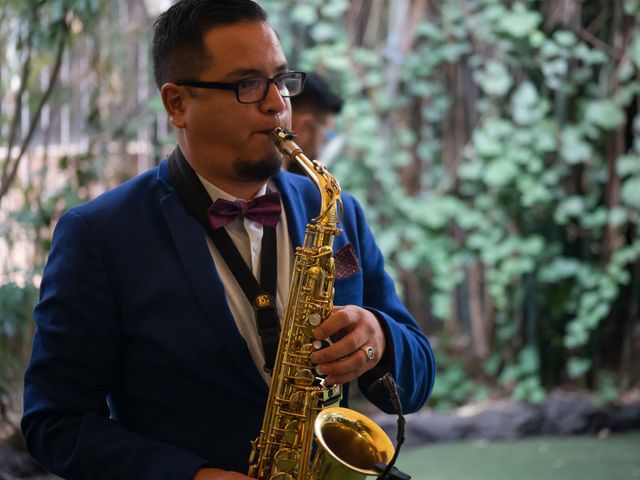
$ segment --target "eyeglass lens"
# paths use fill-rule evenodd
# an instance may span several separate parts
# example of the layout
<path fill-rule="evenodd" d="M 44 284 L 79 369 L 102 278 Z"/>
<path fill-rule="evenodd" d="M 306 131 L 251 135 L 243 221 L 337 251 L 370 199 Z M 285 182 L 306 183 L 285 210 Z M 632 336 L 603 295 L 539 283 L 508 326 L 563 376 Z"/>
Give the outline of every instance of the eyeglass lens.
<path fill-rule="evenodd" d="M 243 80 L 238 83 L 238 88 L 237 92 L 239 101 L 244 102 L 255 102 L 260 101 L 266 97 L 271 83 L 275 83 L 280 95 L 287 97 L 297 95 L 300 91 L 302 87 L 302 76 L 295 72 L 290 72 L 276 76 L 272 79 L 261 77 L 257 77 Z"/>

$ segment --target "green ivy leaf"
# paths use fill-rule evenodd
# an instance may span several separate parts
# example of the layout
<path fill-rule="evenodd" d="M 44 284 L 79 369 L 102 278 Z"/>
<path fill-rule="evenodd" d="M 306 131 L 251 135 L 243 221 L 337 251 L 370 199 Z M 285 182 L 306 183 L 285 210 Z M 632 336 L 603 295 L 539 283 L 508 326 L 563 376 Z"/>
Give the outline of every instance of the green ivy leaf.
<path fill-rule="evenodd" d="M 447 292 L 446 294 L 438 293 L 434 293 L 432 298 L 433 304 L 433 310 L 435 318 L 445 319 L 449 317 L 451 309 L 451 302 L 449 293 Z"/>
<path fill-rule="evenodd" d="M 544 33 L 539 30 L 535 30 L 530 34 L 529 39 L 530 44 L 532 47 L 537 49 L 541 47 L 547 39 Z"/>
<path fill-rule="evenodd" d="M 493 353 L 482 363 L 482 367 L 485 374 L 489 375 L 494 376 L 498 373 L 500 367 L 501 361 L 501 357 L 498 353 Z"/>
<path fill-rule="evenodd" d="M 580 215 L 578 219 L 580 223 L 580 225 L 587 229 L 598 229 L 603 227 L 607 224 L 608 218 L 608 212 L 605 206 L 600 206 L 594 210 Z"/>
<path fill-rule="evenodd" d="M 630 56 L 632 60 L 636 67 L 640 69 L 640 31 L 636 31 L 636 33 L 632 42 L 629 50 Z"/>
<path fill-rule="evenodd" d="M 327 57 L 323 60 L 326 67 L 331 70 L 338 71 L 349 71 L 351 66 L 350 61 L 348 57 L 344 55 L 334 55 Z"/>
<path fill-rule="evenodd" d="M 632 82 L 628 84 L 620 86 L 613 97 L 613 101 L 620 107 L 625 107 L 629 105 L 637 96 L 640 92 L 640 85 L 636 82 Z M 635 72 L 632 72 L 632 75 L 635 75 Z"/>
<path fill-rule="evenodd" d="M 586 329 L 582 323 L 573 323 L 569 325 L 568 332 L 564 339 L 564 346 L 569 349 L 574 349 L 579 347 L 585 344 L 588 340 L 589 335 Z"/>
<path fill-rule="evenodd" d="M 490 163 L 485 169 L 483 177 L 484 181 L 491 187 L 497 188 L 504 187 L 515 179 L 519 173 L 519 169 L 514 162 L 504 159 L 499 159 Z"/>
<path fill-rule="evenodd" d="M 416 36 L 423 37 L 427 38 L 433 42 L 440 42 L 444 41 L 444 37 L 442 32 L 438 26 L 434 22 L 427 20 L 423 20 L 416 26 L 415 31 Z"/>
<path fill-rule="evenodd" d="M 583 62 L 588 65 L 592 65 L 603 64 L 608 60 L 608 56 L 603 52 L 595 48 L 591 48 L 587 47 L 584 43 L 580 43 L 575 47 L 574 55 Z"/>
<path fill-rule="evenodd" d="M 564 58 L 555 58 L 550 60 L 545 61 L 542 66 L 543 71 L 547 77 L 547 81 L 553 84 L 555 88 L 559 88 L 561 80 L 565 78 L 568 72 L 568 68 L 569 66 L 568 61 Z"/>
<path fill-rule="evenodd" d="M 499 384 L 505 386 L 516 381 L 520 376 L 520 372 L 519 365 L 515 365 L 511 364 L 506 366 L 499 378 Z"/>
<path fill-rule="evenodd" d="M 560 224 L 566 224 L 570 217 L 577 217 L 583 214 L 585 210 L 585 203 L 583 198 L 579 196 L 571 196 L 559 203 L 554 215 L 555 220 Z"/>
<path fill-rule="evenodd" d="M 572 165 L 582 163 L 588 160 L 593 153 L 590 143 L 589 143 L 584 140 L 582 132 L 579 128 L 568 126 L 563 129 L 561 133 L 561 154 L 563 159 L 568 163 Z"/>
<path fill-rule="evenodd" d="M 518 356 L 519 361 L 521 370 L 523 374 L 535 374 L 539 371 L 540 364 L 537 350 L 534 346 L 528 345 L 521 350 Z"/>
<path fill-rule="evenodd" d="M 291 11 L 291 16 L 293 21 L 301 23 L 307 25 L 311 25 L 317 22 L 318 18 L 318 14 L 316 8 L 310 5 L 301 3 L 295 5 Z"/>
<path fill-rule="evenodd" d="M 544 253 L 546 241 L 542 236 L 536 235 L 520 241 L 521 245 L 521 252 L 526 255 L 533 257 L 536 257 Z"/>
<path fill-rule="evenodd" d="M 575 46 L 577 40 L 575 34 L 569 31 L 563 30 L 559 30 L 554 33 L 553 38 L 557 44 L 563 47 L 570 48 Z"/>
<path fill-rule="evenodd" d="M 556 283 L 562 280 L 578 276 L 582 270 L 580 263 L 578 260 L 571 258 L 556 257 L 547 265 L 540 269 L 540 280 L 547 283 Z"/>
<path fill-rule="evenodd" d="M 512 108 L 514 120 L 521 125 L 527 125 L 540 118 L 542 113 L 538 107 L 539 105 L 539 98 L 537 90 L 531 82 L 524 82 L 516 90 L 512 98 Z"/>
<path fill-rule="evenodd" d="M 621 227 L 627 223 L 628 217 L 628 212 L 626 208 L 617 206 L 610 209 L 608 218 L 608 222 L 610 226 L 617 227 Z"/>
<path fill-rule="evenodd" d="M 542 17 L 537 11 L 530 10 L 524 5 L 519 2 L 513 6 L 513 10 L 506 13 L 501 16 L 499 22 L 499 28 L 504 32 L 516 38 L 522 38 L 531 34 L 538 26 L 541 23 Z"/>
<path fill-rule="evenodd" d="M 633 16 L 634 14 L 637 18 L 637 16 L 640 11 L 640 0 L 625 0 L 623 5 L 624 11 L 627 14 Z"/>
<path fill-rule="evenodd" d="M 311 35 L 315 41 L 319 43 L 328 42 L 336 36 L 336 29 L 334 25 L 326 21 L 322 21 L 317 23 L 312 27 L 311 31 Z"/>
<path fill-rule="evenodd" d="M 640 175 L 636 175 L 625 180 L 622 185 L 621 191 L 621 195 L 622 199 L 626 205 L 632 208 L 636 209 L 640 209 Z"/>
<path fill-rule="evenodd" d="M 439 50 L 439 54 L 442 60 L 447 63 L 453 63 L 457 61 L 464 55 L 471 53 L 472 49 L 470 45 L 466 43 L 449 43 L 442 46 Z"/>
<path fill-rule="evenodd" d="M 624 111 L 615 103 L 610 100 L 602 99 L 604 100 L 595 100 L 588 103 L 585 110 L 585 119 L 592 124 L 597 126 L 605 130 L 612 130 L 623 124 L 626 118 Z"/>
<path fill-rule="evenodd" d="M 349 6 L 349 2 L 346 0 L 331 0 L 324 5 L 321 10 L 323 15 L 330 18 L 337 18 L 344 14 L 348 10 Z"/>
<path fill-rule="evenodd" d="M 498 96 L 503 96 L 507 94 L 513 83 L 512 77 L 504 64 L 493 59 L 491 59 L 486 63 L 485 68 L 474 73 L 474 77 L 480 87 L 487 95 Z"/>
<path fill-rule="evenodd" d="M 478 154 L 483 157 L 488 158 L 498 157 L 503 154 L 503 142 L 491 133 L 489 133 L 489 128 L 484 129 L 476 129 L 472 135 L 474 145 Z"/>
<path fill-rule="evenodd" d="M 458 168 L 458 174 L 462 180 L 477 180 L 481 178 L 484 167 L 483 162 L 474 160 L 468 162 L 462 163 Z"/>
<path fill-rule="evenodd" d="M 590 359 L 577 357 L 571 357 L 567 364 L 567 372 L 570 378 L 576 379 L 582 376 L 590 370 L 592 365 L 592 361 Z"/>

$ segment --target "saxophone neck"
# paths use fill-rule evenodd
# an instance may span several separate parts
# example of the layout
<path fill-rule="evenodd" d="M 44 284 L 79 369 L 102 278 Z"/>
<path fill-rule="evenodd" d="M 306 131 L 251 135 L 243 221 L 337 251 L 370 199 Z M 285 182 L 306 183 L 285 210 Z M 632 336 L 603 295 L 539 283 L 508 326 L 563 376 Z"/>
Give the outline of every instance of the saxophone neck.
<path fill-rule="evenodd" d="M 272 139 L 280 152 L 298 163 L 305 173 L 313 182 L 316 186 L 321 196 L 321 209 L 318 217 L 314 219 L 317 223 L 334 226 L 341 220 L 337 217 L 342 213 L 340 196 L 341 190 L 337 180 L 322 164 L 315 160 L 311 160 L 305 155 L 300 147 L 295 143 L 293 134 L 288 130 L 281 128 L 276 128 L 272 133 Z"/>

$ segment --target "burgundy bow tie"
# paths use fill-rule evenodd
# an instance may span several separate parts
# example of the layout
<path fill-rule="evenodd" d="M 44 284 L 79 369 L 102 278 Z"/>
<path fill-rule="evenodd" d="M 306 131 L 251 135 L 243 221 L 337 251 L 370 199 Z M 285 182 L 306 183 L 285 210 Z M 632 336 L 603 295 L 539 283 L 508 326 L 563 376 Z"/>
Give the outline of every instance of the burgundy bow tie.
<path fill-rule="evenodd" d="M 268 227 L 274 227 L 277 225 L 281 211 L 280 196 L 278 192 L 271 192 L 247 202 L 239 201 L 234 202 L 218 198 L 208 210 L 209 221 L 214 229 L 222 227 L 230 223 L 235 219 L 239 217 L 245 217 Z"/>

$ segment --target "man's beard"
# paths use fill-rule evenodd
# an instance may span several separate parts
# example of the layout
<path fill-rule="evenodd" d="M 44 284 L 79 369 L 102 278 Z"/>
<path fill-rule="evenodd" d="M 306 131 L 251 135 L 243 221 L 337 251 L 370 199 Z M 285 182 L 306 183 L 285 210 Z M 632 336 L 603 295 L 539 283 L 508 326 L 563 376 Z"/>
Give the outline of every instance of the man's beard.
<path fill-rule="evenodd" d="M 268 179 L 277 173 L 280 169 L 282 165 L 282 157 L 275 149 L 270 155 L 265 157 L 258 161 L 250 161 L 242 159 L 237 159 L 232 166 L 236 174 L 241 178 L 251 181 L 263 181 Z"/>

